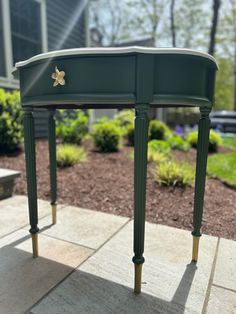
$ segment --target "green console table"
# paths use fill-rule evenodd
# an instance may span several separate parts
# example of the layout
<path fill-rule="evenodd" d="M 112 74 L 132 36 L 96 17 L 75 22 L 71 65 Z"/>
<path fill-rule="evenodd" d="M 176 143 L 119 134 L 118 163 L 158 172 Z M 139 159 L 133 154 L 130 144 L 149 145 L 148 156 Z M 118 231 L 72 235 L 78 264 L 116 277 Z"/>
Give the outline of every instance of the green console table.
<path fill-rule="evenodd" d="M 21 101 L 24 112 L 24 131 L 29 213 L 34 257 L 38 257 L 38 219 L 34 121 L 33 112 L 34 108 L 47 108 L 49 112 L 49 146 L 51 199 L 53 223 L 56 223 L 57 188 L 56 173 L 56 159 L 55 110 L 59 108 L 71 109 L 81 108 L 135 108 L 135 146 L 134 169 L 134 254 L 133 261 L 135 268 L 134 292 L 138 294 L 141 290 L 141 272 L 144 261 L 143 253 L 144 249 L 145 219 L 147 157 L 148 128 L 149 124 L 148 113 L 150 107 L 159 107 L 196 106 L 200 108 L 200 113 L 196 173 L 193 222 L 193 250 L 192 261 L 197 261 L 203 206 L 210 125 L 209 114 L 213 105 L 214 85 L 217 66 L 215 59 L 208 54 L 186 49 L 166 49 L 135 47 L 128 47 L 124 48 L 85 48 L 64 50 L 45 53 L 17 63 L 14 74 L 19 77 L 20 83 Z"/>

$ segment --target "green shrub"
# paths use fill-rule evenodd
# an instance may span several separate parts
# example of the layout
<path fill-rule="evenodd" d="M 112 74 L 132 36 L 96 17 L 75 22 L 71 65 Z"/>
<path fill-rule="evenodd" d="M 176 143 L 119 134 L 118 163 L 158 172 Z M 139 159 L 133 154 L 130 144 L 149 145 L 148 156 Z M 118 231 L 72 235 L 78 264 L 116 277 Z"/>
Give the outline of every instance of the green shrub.
<path fill-rule="evenodd" d="M 134 125 L 131 124 L 127 126 L 126 129 L 126 136 L 128 145 L 133 146 L 134 146 L 134 142 L 135 132 Z"/>
<path fill-rule="evenodd" d="M 168 155 L 163 153 L 159 152 L 148 151 L 148 162 L 153 162 L 159 164 L 167 161 L 168 159 Z"/>
<path fill-rule="evenodd" d="M 209 146 L 209 152 L 215 152 L 219 149 L 218 148 L 220 144 L 221 146 L 222 140 L 219 134 L 218 134 L 212 130 L 210 131 Z M 187 137 L 187 140 L 191 147 L 197 148 L 198 136 L 198 132 L 196 131 L 192 132 L 190 132 Z"/>
<path fill-rule="evenodd" d="M 114 117 L 114 118 L 117 122 L 117 123 L 121 128 L 124 127 L 125 127 L 131 124 L 134 124 L 134 118 L 135 118 L 134 114 L 134 110 L 130 109 L 126 109 L 128 110 L 122 110 L 117 114 Z"/>
<path fill-rule="evenodd" d="M 184 151 L 188 151 L 190 148 L 190 147 L 189 143 L 180 136 L 178 135 L 174 135 L 172 136 L 168 139 L 168 143 L 169 143 L 172 149 L 176 149 Z"/>
<path fill-rule="evenodd" d="M 76 110 L 72 112 L 70 112 L 66 110 L 60 110 L 58 115 L 57 126 L 56 130 L 57 134 L 62 140 L 65 144 L 66 143 L 80 144 L 83 137 L 87 134 L 88 130 L 88 116 L 81 110 Z"/>
<path fill-rule="evenodd" d="M 148 161 L 151 162 L 155 162 L 159 163 L 164 162 L 168 159 L 168 154 L 170 151 L 170 146 L 168 142 L 161 140 L 151 140 L 148 144 Z"/>
<path fill-rule="evenodd" d="M 163 163 L 157 164 L 156 169 L 154 174 L 156 182 L 160 185 L 167 186 L 178 186 L 183 187 L 188 186 L 192 186 L 194 182 L 194 171 L 192 167 L 191 167 L 187 164 L 179 164 L 173 161 L 168 161 Z"/>
<path fill-rule="evenodd" d="M 134 110 L 130 109 L 126 110 L 123 110 L 116 114 L 113 121 L 119 127 L 121 131 L 121 135 L 127 139 L 129 145 L 133 146 L 134 144 Z"/>
<path fill-rule="evenodd" d="M 23 142 L 23 112 L 21 108 L 20 101 L 20 96 L 18 91 L 11 92 L 7 92 L 0 88 L 0 105 L 1 109 L 0 118 L 0 151 L 10 151 L 15 150 L 19 148 L 19 144 Z"/>
<path fill-rule="evenodd" d="M 166 140 L 170 137 L 172 132 L 171 131 L 167 125 L 163 122 L 155 120 L 151 120 L 149 126 L 149 139 L 152 140 L 154 139 L 159 140 Z"/>
<path fill-rule="evenodd" d="M 170 151 L 170 145 L 167 141 L 161 140 L 151 140 L 150 142 L 149 140 L 148 147 L 148 151 L 159 152 L 166 154 L 168 154 Z"/>
<path fill-rule="evenodd" d="M 113 122 L 109 121 L 109 122 L 95 124 L 92 135 L 94 140 L 95 146 L 102 152 L 115 152 L 119 150 L 121 136 L 121 132 L 119 127 L 116 126 Z"/>
<path fill-rule="evenodd" d="M 57 149 L 57 165 L 60 167 L 65 167 L 72 166 L 78 163 L 82 162 L 86 160 L 87 155 L 83 148 L 76 145 L 66 144 L 62 144 L 64 145 L 59 145 Z"/>

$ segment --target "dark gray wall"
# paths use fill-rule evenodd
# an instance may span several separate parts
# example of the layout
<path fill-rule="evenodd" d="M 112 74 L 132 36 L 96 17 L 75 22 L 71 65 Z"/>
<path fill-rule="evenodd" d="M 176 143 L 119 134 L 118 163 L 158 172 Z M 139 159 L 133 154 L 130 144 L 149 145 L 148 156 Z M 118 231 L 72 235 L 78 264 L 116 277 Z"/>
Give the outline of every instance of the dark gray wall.
<path fill-rule="evenodd" d="M 47 14 L 47 18 L 48 40 L 48 50 L 65 49 L 72 48 L 81 47 L 85 46 L 85 13 L 84 15 L 85 3 L 88 1 L 82 0 L 46 0 Z"/>
<path fill-rule="evenodd" d="M 46 0 L 47 16 L 48 44 L 48 50 L 67 49 L 71 48 L 84 47 L 85 45 L 85 12 L 84 14 L 85 5 L 84 7 L 85 0 Z M 37 138 L 43 138 L 47 137 L 48 129 L 48 115 L 47 110 L 41 109 L 36 109 L 34 114 L 35 118 L 35 132 Z"/>

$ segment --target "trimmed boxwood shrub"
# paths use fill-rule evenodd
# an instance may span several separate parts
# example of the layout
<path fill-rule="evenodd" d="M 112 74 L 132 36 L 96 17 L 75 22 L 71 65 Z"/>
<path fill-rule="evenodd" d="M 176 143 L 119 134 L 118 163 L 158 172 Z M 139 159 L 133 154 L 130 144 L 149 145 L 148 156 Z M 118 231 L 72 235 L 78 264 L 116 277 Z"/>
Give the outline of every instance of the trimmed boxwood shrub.
<path fill-rule="evenodd" d="M 222 140 L 219 134 L 218 134 L 212 130 L 210 130 L 209 147 L 209 152 L 217 152 L 219 146 L 221 145 L 222 141 Z M 197 148 L 198 136 L 198 132 L 196 131 L 192 132 L 190 132 L 187 137 L 187 140 L 191 147 L 196 148 Z"/>
<path fill-rule="evenodd" d="M 149 141 L 148 145 L 148 149 L 149 151 L 158 152 L 156 151 L 166 154 L 170 152 L 170 145 L 167 141 L 161 140 L 151 140 L 152 141 Z"/>
<path fill-rule="evenodd" d="M 119 150 L 120 143 L 121 137 L 121 133 L 120 129 L 114 122 L 110 121 L 109 122 L 99 123 L 95 125 L 92 134 L 93 139 L 96 147 L 102 152 L 115 152 Z"/>
<path fill-rule="evenodd" d="M 178 135 L 174 135 L 172 136 L 168 139 L 168 143 L 169 143 L 172 149 L 176 149 L 184 151 L 188 151 L 190 148 L 190 147 L 189 143 L 180 136 Z"/>
<path fill-rule="evenodd" d="M 135 131 L 134 126 L 133 124 L 129 124 L 126 128 L 126 136 L 128 145 L 133 146 L 134 146 L 135 135 Z"/>
<path fill-rule="evenodd" d="M 88 132 L 88 116 L 81 110 L 75 110 L 71 112 L 68 111 L 63 109 L 64 110 L 59 110 L 57 118 L 57 125 L 56 130 L 57 136 L 61 138 L 64 143 L 80 144 L 83 138 Z"/>
<path fill-rule="evenodd" d="M 18 91 L 7 92 L 0 88 L 0 105 L 1 109 L 0 118 L 0 151 L 4 152 L 7 151 L 11 151 L 19 149 L 19 145 L 23 140 L 23 112 L 20 103 L 20 96 Z"/>
<path fill-rule="evenodd" d="M 149 126 L 149 139 L 152 140 L 154 139 L 159 140 L 166 140 L 170 137 L 172 132 L 171 131 L 167 125 L 163 122 L 155 120 L 151 120 Z"/>
<path fill-rule="evenodd" d="M 130 109 L 126 109 L 128 110 L 122 110 L 114 116 L 115 121 L 117 121 L 117 124 L 122 128 L 127 126 L 131 124 L 134 124 L 134 120 L 135 116 L 134 114 L 134 110 Z"/>

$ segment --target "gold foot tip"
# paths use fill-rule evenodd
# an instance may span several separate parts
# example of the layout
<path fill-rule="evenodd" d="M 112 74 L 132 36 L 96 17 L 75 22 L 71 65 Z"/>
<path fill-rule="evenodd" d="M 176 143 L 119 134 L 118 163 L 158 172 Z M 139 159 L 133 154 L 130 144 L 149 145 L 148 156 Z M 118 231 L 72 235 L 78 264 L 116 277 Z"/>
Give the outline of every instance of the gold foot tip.
<path fill-rule="evenodd" d="M 32 244 L 33 254 L 33 258 L 37 258 L 38 256 L 38 234 L 36 233 L 31 235 L 32 237 Z"/>
<path fill-rule="evenodd" d="M 57 206 L 58 205 L 54 204 L 50 206 L 52 206 L 52 223 L 54 226 L 57 222 Z"/>
<path fill-rule="evenodd" d="M 141 284 L 142 268 L 142 264 L 135 264 L 135 277 L 134 292 L 136 294 L 140 294 L 141 292 Z"/>
<path fill-rule="evenodd" d="M 192 255 L 192 261 L 196 263 L 198 259 L 199 245 L 199 241 L 200 237 L 193 236 L 193 240 Z"/>

